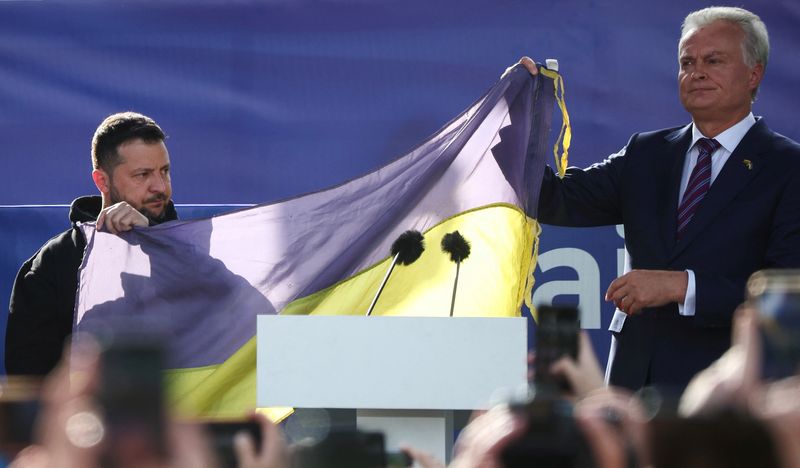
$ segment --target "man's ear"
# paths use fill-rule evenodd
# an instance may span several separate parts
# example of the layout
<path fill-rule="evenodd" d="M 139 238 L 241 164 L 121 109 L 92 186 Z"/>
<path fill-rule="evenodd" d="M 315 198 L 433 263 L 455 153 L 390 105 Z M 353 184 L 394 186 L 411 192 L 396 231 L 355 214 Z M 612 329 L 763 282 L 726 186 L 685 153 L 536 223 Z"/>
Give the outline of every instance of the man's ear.
<path fill-rule="evenodd" d="M 761 63 L 757 63 L 750 71 L 749 82 L 748 84 L 751 91 L 757 88 L 760 84 L 764 75 L 764 67 Z"/>
<path fill-rule="evenodd" d="M 104 195 L 108 195 L 110 191 L 110 177 L 104 170 L 100 169 L 94 169 L 92 172 L 92 178 L 98 190 Z"/>

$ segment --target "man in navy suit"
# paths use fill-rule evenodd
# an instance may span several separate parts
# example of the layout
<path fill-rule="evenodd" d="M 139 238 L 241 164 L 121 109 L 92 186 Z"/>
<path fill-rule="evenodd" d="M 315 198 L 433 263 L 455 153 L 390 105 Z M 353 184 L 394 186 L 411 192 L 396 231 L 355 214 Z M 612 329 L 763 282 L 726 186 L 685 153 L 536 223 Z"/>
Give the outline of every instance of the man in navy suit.
<path fill-rule="evenodd" d="M 691 13 L 685 19 L 679 44 L 679 96 L 693 120 L 688 126 L 635 134 L 620 152 L 586 169 L 569 168 L 562 180 L 547 167 L 540 197 L 539 222 L 573 227 L 624 224 L 628 264 L 625 273 L 610 284 L 605 297 L 618 307 L 609 327 L 613 334 L 607 377 L 610 384 L 635 389 L 650 385 L 680 392 L 694 374 L 706 367 L 729 347 L 733 311 L 744 299 L 745 282 L 751 273 L 762 268 L 800 267 L 800 144 L 769 130 L 764 119 L 752 116 L 751 108 L 767 64 L 769 44 L 766 28 L 757 16 L 741 8 L 713 7 Z M 526 57 L 520 62 L 535 74 L 535 65 Z"/>

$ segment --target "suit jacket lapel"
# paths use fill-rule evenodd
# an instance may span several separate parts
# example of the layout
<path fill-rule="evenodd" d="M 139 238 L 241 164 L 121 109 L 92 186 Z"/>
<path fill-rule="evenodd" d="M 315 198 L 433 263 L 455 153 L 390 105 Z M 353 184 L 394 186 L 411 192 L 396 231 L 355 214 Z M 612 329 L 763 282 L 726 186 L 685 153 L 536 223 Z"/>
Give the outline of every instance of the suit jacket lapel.
<path fill-rule="evenodd" d="M 667 177 L 666 189 L 660 200 L 658 215 L 661 221 L 661 232 L 664 245 L 668 253 L 673 251 L 676 243 L 677 217 L 678 202 L 682 170 L 691 139 L 691 124 L 671 133 L 665 137 L 667 144 L 660 160 L 664 162 L 659 171 Z"/>
<path fill-rule="evenodd" d="M 763 157 L 768 148 L 766 148 L 769 132 L 763 121 L 759 120 L 748 132 L 728 159 L 725 165 L 711 186 L 707 194 L 700 204 L 696 212 L 673 251 L 673 258 L 682 252 L 714 219 L 735 197 L 763 167 Z"/>

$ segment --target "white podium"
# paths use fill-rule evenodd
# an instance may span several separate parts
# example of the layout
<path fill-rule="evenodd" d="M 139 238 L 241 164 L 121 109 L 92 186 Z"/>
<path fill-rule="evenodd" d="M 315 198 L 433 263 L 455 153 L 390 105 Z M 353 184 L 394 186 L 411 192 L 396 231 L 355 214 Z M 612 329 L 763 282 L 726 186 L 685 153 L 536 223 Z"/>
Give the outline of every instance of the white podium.
<path fill-rule="evenodd" d="M 486 409 L 495 398 L 505 397 L 526 387 L 527 361 L 527 331 L 525 318 L 463 318 L 331 316 L 259 316 L 257 334 L 257 403 L 259 407 L 288 406 L 303 408 L 356 408 L 358 429 L 384 432 L 387 450 L 396 451 L 401 444 L 408 444 L 433 454 L 441 460 L 449 461 L 453 442 L 453 410 Z"/>

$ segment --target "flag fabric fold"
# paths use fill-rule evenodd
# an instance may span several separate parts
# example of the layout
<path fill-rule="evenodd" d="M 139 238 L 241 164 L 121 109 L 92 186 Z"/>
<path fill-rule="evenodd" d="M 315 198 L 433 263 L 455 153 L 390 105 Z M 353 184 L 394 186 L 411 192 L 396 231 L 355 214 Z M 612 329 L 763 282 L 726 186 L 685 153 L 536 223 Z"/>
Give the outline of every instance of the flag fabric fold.
<path fill-rule="evenodd" d="M 96 231 L 93 224 L 81 225 L 87 241 L 76 303 L 75 331 L 98 333 L 132 320 L 157 324 L 167 338 L 170 370 L 167 376 L 172 402 L 183 414 L 226 417 L 243 414 L 255 406 L 255 323 L 258 314 L 365 314 L 390 261 L 389 248 L 399 235 L 410 228 L 424 233 L 427 249 L 413 265 L 396 267 L 372 315 L 448 316 L 455 266 L 438 247 L 443 235 L 457 229 L 472 245 L 472 255 L 462 263 L 454 316 L 517 316 L 531 286 L 538 226 L 535 220 L 558 75 L 532 75 L 517 66 L 463 113 L 410 152 L 375 171 L 332 188 L 282 201 L 239 210 L 205 219 L 173 222 L 116 235 Z"/>

